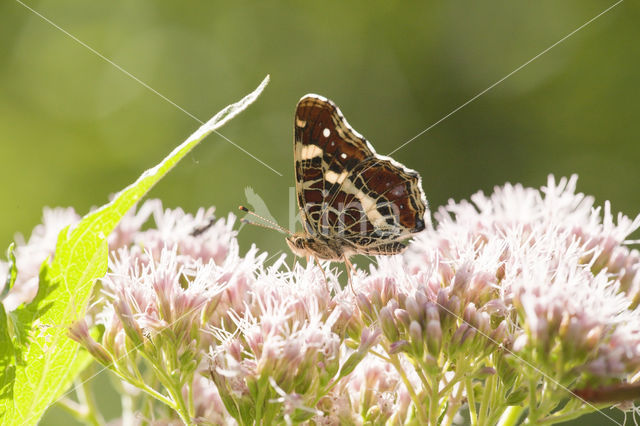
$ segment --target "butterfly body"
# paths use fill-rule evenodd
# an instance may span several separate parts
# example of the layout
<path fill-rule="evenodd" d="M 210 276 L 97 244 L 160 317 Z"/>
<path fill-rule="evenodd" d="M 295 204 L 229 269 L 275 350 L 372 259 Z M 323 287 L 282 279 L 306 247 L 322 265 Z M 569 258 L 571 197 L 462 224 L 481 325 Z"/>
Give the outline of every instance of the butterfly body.
<path fill-rule="evenodd" d="M 350 255 L 348 246 L 348 242 L 321 238 L 308 235 L 304 233 L 296 233 L 287 237 L 286 240 L 292 252 L 298 256 L 303 257 L 311 256 L 321 260 L 340 261 L 346 256 Z"/>
<path fill-rule="evenodd" d="M 304 231 L 287 236 L 287 243 L 295 255 L 327 260 L 348 262 L 349 257 L 356 254 L 381 255 L 390 255 L 402 252 L 406 247 L 401 241 L 425 229 L 425 214 L 427 206 L 419 174 L 388 157 L 377 154 L 369 142 L 351 127 L 335 104 L 324 97 L 311 94 L 303 97 L 297 105 L 294 123 L 295 128 L 294 151 L 297 199 Z"/>

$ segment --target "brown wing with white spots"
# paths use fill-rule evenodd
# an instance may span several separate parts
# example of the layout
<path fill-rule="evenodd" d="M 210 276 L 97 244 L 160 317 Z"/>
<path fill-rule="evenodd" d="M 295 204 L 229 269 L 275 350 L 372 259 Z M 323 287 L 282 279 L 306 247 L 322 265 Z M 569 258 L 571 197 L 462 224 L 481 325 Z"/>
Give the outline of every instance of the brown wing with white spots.
<path fill-rule="evenodd" d="M 305 230 L 311 234 L 329 236 L 329 223 L 322 223 L 323 210 L 338 189 L 342 180 L 359 164 L 375 154 L 364 138 L 351 129 L 339 110 L 331 101 L 316 95 L 306 95 L 298 103 L 295 115 L 295 129 L 294 152 L 296 187 L 298 202 Z"/>
<path fill-rule="evenodd" d="M 301 99 L 296 110 L 294 152 L 298 201 L 305 229 L 309 234 L 339 241 L 356 253 L 391 254 L 401 251 L 402 244 L 392 242 L 409 236 L 424 229 L 424 218 L 426 203 L 419 174 L 387 157 L 377 155 L 367 140 L 350 127 L 338 108 L 330 101 L 316 95 L 307 95 Z"/>

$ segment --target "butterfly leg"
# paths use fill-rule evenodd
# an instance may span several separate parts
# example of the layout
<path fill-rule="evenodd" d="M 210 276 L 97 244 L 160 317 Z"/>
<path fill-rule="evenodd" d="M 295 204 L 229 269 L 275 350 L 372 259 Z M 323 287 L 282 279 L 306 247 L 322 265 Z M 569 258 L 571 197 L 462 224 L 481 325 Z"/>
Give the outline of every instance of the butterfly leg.
<path fill-rule="evenodd" d="M 325 288 L 327 291 L 327 292 L 331 291 L 329 290 L 329 286 L 326 274 L 324 270 L 324 269 L 320 263 L 319 259 L 317 257 L 310 255 L 312 256 L 307 256 L 307 261 L 309 261 L 309 257 L 314 260 L 318 267 L 321 271 L 324 278 Z"/>
<path fill-rule="evenodd" d="M 347 256 L 343 256 L 343 258 L 348 276 L 348 284 L 353 294 L 356 295 L 354 289 L 353 290 L 352 279 L 353 267 Z"/>

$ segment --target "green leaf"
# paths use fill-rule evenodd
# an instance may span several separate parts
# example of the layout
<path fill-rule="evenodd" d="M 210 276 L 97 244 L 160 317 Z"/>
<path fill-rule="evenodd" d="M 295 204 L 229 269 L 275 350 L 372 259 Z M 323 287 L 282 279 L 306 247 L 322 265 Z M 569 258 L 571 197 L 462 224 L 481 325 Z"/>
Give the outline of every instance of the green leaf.
<path fill-rule="evenodd" d="M 13 383 L 15 379 L 15 350 L 13 342 L 10 335 L 9 328 L 8 318 L 2 303 L 0 303 L 0 370 L 2 373 L 0 376 L 0 400 L 9 400 L 13 398 Z"/>
<path fill-rule="evenodd" d="M 86 215 L 75 228 L 63 230 L 59 235 L 54 258 L 50 265 L 44 265 L 41 273 L 38 294 L 32 303 L 16 310 L 17 328 L 24 329 L 29 342 L 21 347 L 13 369 L 5 368 L 1 373 L 0 420 L 3 425 L 16 425 L 35 424 L 50 405 L 63 394 L 83 363 L 78 360 L 78 345 L 66 336 L 69 325 L 76 319 L 84 315 L 94 282 L 106 273 L 108 255 L 107 238 L 127 211 L 131 208 L 179 161 L 206 136 L 230 120 L 256 100 L 268 82 L 268 76 L 254 91 L 235 104 L 229 105 L 203 125 L 156 166 L 144 172 L 135 182 L 118 193 L 111 202 Z M 0 332 L 0 342 L 4 346 L 0 351 L 4 358 L 5 334 L 9 336 L 6 315 L 1 315 Z"/>
<path fill-rule="evenodd" d="M 7 250 L 8 266 L 8 271 L 7 276 L 4 287 L 0 296 L 0 302 L 5 299 L 5 298 L 13 286 L 17 277 L 17 273 L 16 260 L 14 252 L 15 247 L 15 243 L 12 242 L 9 246 Z"/>

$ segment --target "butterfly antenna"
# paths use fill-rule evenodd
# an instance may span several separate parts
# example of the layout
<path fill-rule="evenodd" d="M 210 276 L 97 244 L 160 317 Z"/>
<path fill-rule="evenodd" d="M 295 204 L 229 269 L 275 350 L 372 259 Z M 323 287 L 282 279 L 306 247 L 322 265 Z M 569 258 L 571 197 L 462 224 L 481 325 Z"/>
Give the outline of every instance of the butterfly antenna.
<path fill-rule="evenodd" d="M 292 232 L 276 223 L 261 216 L 250 210 L 246 207 L 241 205 L 238 209 L 245 212 L 249 215 L 251 215 L 267 223 L 268 224 L 264 224 L 250 221 L 245 218 L 241 219 L 241 222 L 265 228 L 275 230 L 292 236 Z"/>

